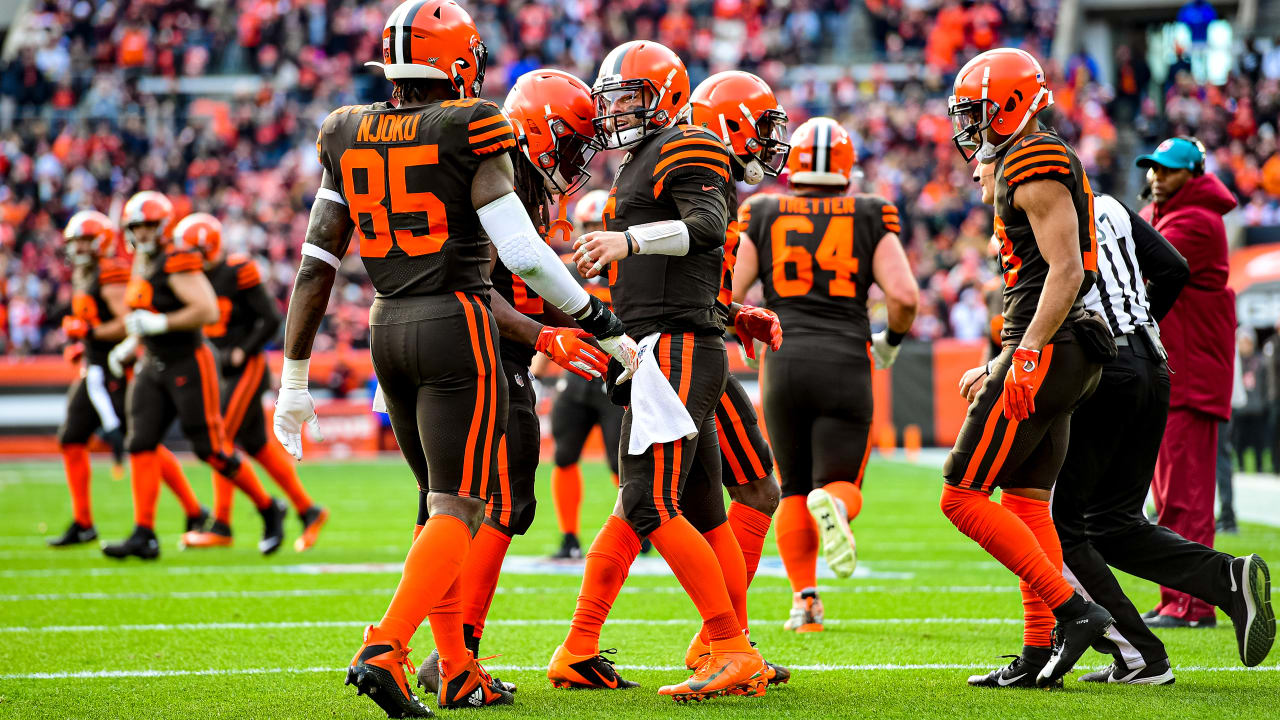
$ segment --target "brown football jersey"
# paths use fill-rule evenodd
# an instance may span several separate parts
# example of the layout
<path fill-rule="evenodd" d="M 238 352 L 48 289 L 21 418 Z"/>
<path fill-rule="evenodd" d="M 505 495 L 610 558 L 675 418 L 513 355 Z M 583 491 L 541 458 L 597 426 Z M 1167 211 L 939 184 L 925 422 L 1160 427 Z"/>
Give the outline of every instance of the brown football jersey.
<path fill-rule="evenodd" d="M 206 272 L 217 298 L 219 317 L 217 322 L 205 326 L 203 332 L 213 345 L 221 350 L 241 345 L 244 339 L 258 323 L 259 317 L 246 297 L 251 292 L 263 292 L 261 277 L 257 266 L 251 257 L 240 253 L 229 256 Z"/>
<path fill-rule="evenodd" d="M 130 310 L 143 309 L 159 313 L 169 313 L 180 309 L 185 305 L 174 291 L 170 282 L 170 277 L 177 274 L 203 271 L 203 259 L 199 252 L 183 250 L 170 250 L 158 254 L 140 266 L 135 265 L 135 271 L 129 281 L 126 292 L 126 301 Z M 203 337 L 200 329 L 190 330 L 178 330 L 142 337 L 143 343 L 148 352 L 163 360 L 189 356 L 203 343 Z"/>
<path fill-rule="evenodd" d="M 107 285 L 128 283 L 130 278 L 130 268 L 126 263 L 105 257 L 100 262 L 96 270 L 82 277 L 77 273 L 73 280 L 72 315 L 82 320 L 91 328 L 116 318 L 102 295 L 102 288 Z M 85 358 L 89 364 L 104 366 L 107 361 L 107 355 L 118 341 L 106 341 L 95 339 L 91 333 L 85 338 Z"/>
<path fill-rule="evenodd" d="M 340 108 L 325 119 L 316 144 L 321 162 L 348 208 L 356 229 L 361 257 L 379 298 L 422 296 L 461 291 L 484 294 L 489 288 L 490 245 L 471 201 L 471 181 L 482 161 L 516 146 L 512 128 L 496 103 L 470 97 L 399 109 L 386 102 Z"/>

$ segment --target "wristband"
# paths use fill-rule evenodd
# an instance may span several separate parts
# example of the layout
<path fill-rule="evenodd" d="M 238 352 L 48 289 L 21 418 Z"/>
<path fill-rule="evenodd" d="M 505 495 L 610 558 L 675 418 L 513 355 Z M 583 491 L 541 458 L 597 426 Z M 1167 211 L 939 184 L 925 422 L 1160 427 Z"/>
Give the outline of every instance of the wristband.
<path fill-rule="evenodd" d="M 284 358 L 280 380 L 282 389 L 304 390 L 308 389 L 309 367 L 309 358 L 299 359 Z"/>
<path fill-rule="evenodd" d="M 887 328 L 886 331 L 886 342 L 891 347 L 895 347 L 901 344 L 907 333 L 898 332 Z"/>
<path fill-rule="evenodd" d="M 627 256 L 629 257 L 635 253 L 636 242 L 634 237 L 629 230 L 625 230 L 623 233 L 627 243 Z"/>

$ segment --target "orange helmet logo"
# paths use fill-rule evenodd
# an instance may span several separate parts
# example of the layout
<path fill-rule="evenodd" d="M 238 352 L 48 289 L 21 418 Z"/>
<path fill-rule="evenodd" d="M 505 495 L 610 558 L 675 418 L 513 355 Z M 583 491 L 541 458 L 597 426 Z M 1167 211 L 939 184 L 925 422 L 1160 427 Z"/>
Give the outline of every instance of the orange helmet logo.
<path fill-rule="evenodd" d="M 852 181 L 857 155 L 851 139 L 847 131 L 836 120 L 826 117 L 815 117 L 801 124 L 792 135 L 790 154 L 787 161 L 788 181 L 791 185 L 816 185 L 846 187 Z"/>
<path fill-rule="evenodd" d="M 222 227 L 220 221 L 215 217 L 206 213 L 194 213 L 186 217 L 175 226 L 173 236 L 175 245 L 179 248 L 199 251 L 207 261 L 213 262 L 221 255 Z"/>
<path fill-rule="evenodd" d="M 564 194 L 573 193 L 591 177 L 585 169 L 596 151 L 593 144 L 595 107 L 590 90 L 585 83 L 567 72 L 551 69 L 541 69 L 522 75 L 516 82 L 506 98 L 503 109 L 513 127 L 521 152 L 542 174 L 548 190 Z"/>
<path fill-rule="evenodd" d="M 661 129 L 675 122 L 689 100 L 690 84 L 687 70 L 681 59 L 665 45 L 651 41 L 631 41 L 618 46 L 605 57 L 596 80 L 592 87 L 592 95 L 596 105 L 595 131 L 605 148 L 618 149 L 632 147 L 653 131 Z"/>
<path fill-rule="evenodd" d="M 966 63 L 957 74 L 948 104 L 948 113 L 952 120 L 954 132 L 953 142 L 967 162 L 975 158 L 984 163 L 993 162 L 1036 114 L 1053 104 L 1053 95 L 1047 86 L 1043 69 L 1034 56 L 1020 49 L 999 48 L 984 52 Z"/>
<path fill-rule="evenodd" d="M 440 79 L 448 81 L 462 98 L 480 96 L 487 60 L 487 50 L 470 15 L 453 0 L 406 0 L 393 11 L 386 22 L 382 36 L 382 62 L 369 61 L 366 65 L 380 67 L 388 80 L 419 79 Z"/>
<path fill-rule="evenodd" d="M 720 137 L 743 168 L 745 182 L 758 185 L 766 176 L 776 177 L 785 165 L 790 147 L 786 141 L 787 116 L 767 82 L 752 74 L 740 71 L 727 71 L 713 75 L 694 88 L 690 100 L 690 117 L 693 124 L 707 128 Z"/>

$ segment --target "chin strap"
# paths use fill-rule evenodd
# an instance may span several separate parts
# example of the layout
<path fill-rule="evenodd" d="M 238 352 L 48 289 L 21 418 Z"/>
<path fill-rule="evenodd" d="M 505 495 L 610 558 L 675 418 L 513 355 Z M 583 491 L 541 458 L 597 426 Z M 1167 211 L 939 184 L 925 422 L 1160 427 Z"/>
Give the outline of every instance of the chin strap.
<path fill-rule="evenodd" d="M 558 211 L 558 216 L 556 220 L 552 221 L 549 228 L 545 234 L 544 238 L 549 245 L 559 234 L 559 239 L 566 244 L 573 244 L 572 235 L 575 229 L 573 224 L 567 218 L 567 196 L 562 193 L 557 197 Z"/>

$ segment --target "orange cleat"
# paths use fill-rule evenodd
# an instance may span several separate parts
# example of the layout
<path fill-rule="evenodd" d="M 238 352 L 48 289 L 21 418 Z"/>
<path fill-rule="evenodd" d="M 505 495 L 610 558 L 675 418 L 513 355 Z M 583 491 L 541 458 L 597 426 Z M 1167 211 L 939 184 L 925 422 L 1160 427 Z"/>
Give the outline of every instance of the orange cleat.
<path fill-rule="evenodd" d="M 764 694 L 767 683 L 764 675 L 766 666 L 761 656 L 743 636 L 723 643 L 723 647 L 713 648 L 707 659 L 690 678 L 680 684 L 659 688 L 659 694 L 671 696 L 677 702 L 699 701 L 727 694 L 759 696 Z"/>
<path fill-rule="evenodd" d="M 184 533 L 180 538 L 179 547 L 185 549 L 195 549 L 232 546 L 233 542 L 232 532 L 228 525 L 218 521 L 214 521 L 207 531 L 198 529 L 190 530 Z"/>
<path fill-rule="evenodd" d="M 311 548 L 315 543 L 319 534 L 329 517 L 328 509 L 314 505 L 301 514 L 303 526 L 303 533 L 295 541 L 294 546 L 295 552 L 303 552 Z"/>
<path fill-rule="evenodd" d="M 686 667 L 691 670 L 695 670 L 702 665 L 710 653 L 709 646 L 701 640 L 701 634 L 696 632 L 690 643 L 686 652 L 685 661 Z"/>
<path fill-rule="evenodd" d="M 554 688 L 600 689 L 625 689 L 638 687 L 639 684 L 621 678 L 614 667 L 613 661 L 604 657 L 603 654 L 616 654 L 616 649 L 606 649 L 595 655 L 573 655 L 562 645 L 555 650 L 546 674 Z"/>
<path fill-rule="evenodd" d="M 357 686 L 357 695 L 367 695 L 391 718 L 431 718 L 434 714 L 410 689 L 406 679 L 405 667 L 410 674 L 417 672 L 409 659 L 409 649 L 393 638 L 380 638 L 374 625 L 369 625 L 365 631 L 363 644 L 354 657 L 348 669 L 345 684 Z"/>
<path fill-rule="evenodd" d="M 468 650 L 467 660 L 457 672 L 450 673 L 443 660 L 440 661 L 440 686 L 437 694 L 438 706 L 442 709 L 467 708 L 476 708 L 494 705 L 511 705 L 514 701 L 513 694 L 492 678 Z"/>

